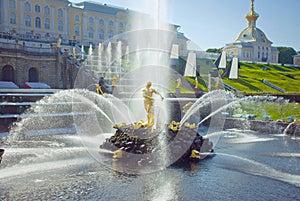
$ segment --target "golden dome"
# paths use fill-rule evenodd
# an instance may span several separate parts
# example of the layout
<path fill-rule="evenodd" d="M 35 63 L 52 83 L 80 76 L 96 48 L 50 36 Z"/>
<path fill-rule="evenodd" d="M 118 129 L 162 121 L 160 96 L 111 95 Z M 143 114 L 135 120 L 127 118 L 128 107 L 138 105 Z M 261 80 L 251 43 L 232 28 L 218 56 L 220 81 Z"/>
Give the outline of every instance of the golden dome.
<path fill-rule="evenodd" d="M 259 16 L 254 10 L 254 0 L 251 0 L 251 7 L 250 11 L 246 16 L 247 21 L 248 19 L 248 26 L 254 26 L 255 28 L 256 24 L 256 20 L 257 20 Z"/>

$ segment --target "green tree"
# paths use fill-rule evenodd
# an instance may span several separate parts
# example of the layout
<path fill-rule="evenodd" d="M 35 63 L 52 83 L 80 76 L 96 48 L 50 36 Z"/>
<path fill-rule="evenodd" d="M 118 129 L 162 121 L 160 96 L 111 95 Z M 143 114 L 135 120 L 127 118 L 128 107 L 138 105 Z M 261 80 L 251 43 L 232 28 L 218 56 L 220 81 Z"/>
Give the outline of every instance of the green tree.
<path fill-rule="evenodd" d="M 278 52 L 279 50 L 279 55 L 278 62 L 282 64 L 293 64 L 293 56 L 296 55 L 297 55 L 297 53 L 293 48 L 289 47 L 277 47 Z"/>
<path fill-rule="evenodd" d="M 224 48 L 210 48 L 206 50 L 206 52 L 215 53 L 222 53 L 222 49 Z"/>

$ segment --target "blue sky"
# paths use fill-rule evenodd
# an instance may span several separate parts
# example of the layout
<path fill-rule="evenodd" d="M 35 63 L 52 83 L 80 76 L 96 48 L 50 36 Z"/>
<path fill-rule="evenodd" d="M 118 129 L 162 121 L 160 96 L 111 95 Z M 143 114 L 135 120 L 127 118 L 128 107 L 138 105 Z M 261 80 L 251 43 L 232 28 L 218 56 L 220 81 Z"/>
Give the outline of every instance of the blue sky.
<path fill-rule="evenodd" d="M 243 29 L 247 27 L 247 21 L 244 16 L 250 11 L 250 0 L 162 0 L 93 0 L 94 2 L 105 3 L 138 11 L 148 13 L 152 13 L 157 11 L 157 5 L 159 1 L 161 16 L 164 16 L 167 21 L 181 26 L 180 31 L 184 33 L 191 41 L 203 50 L 210 48 L 218 48 L 222 47 L 227 43 L 233 42 L 237 36 Z M 273 42 L 273 46 L 282 46 L 291 47 L 300 52 L 300 0 L 255 0 L 255 10 L 260 16 L 257 21 L 257 27 L 264 31 L 268 39 Z M 70 0 L 73 2 L 81 2 L 84 0 Z"/>

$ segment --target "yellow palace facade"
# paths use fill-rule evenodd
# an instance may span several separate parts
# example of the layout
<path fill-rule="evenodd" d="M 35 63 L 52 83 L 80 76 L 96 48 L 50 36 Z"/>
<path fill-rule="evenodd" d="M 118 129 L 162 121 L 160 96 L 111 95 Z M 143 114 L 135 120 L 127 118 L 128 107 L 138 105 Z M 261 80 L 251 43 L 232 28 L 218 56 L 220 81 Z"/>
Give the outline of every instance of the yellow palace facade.
<path fill-rule="evenodd" d="M 1 5 L 0 32 L 4 35 L 18 36 L 18 38 L 26 39 L 51 41 L 52 40 L 57 40 L 59 37 L 65 40 L 75 40 L 80 41 L 83 43 L 91 42 L 95 43 L 100 42 L 109 38 L 116 34 L 122 33 L 128 29 L 128 11 L 124 9 L 104 5 L 85 2 L 76 4 L 72 3 L 67 0 L 1 0 Z"/>
<path fill-rule="evenodd" d="M 72 3 L 67 0 L 0 0 L 0 6 L 1 10 L 0 17 L 0 38 L 7 37 L 17 38 L 23 40 L 51 42 L 55 42 L 59 38 L 61 38 L 63 43 L 70 43 L 75 42 L 78 44 L 87 46 L 91 43 L 95 45 L 104 41 L 118 34 L 132 30 L 132 26 L 129 20 L 133 17 L 148 18 L 150 17 L 145 14 L 127 9 L 99 3 L 91 2 Z M 177 33 L 177 43 L 183 52 L 186 48 L 186 43 L 188 39 L 181 33 L 177 31 L 181 26 L 174 25 L 170 25 L 171 29 Z"/>

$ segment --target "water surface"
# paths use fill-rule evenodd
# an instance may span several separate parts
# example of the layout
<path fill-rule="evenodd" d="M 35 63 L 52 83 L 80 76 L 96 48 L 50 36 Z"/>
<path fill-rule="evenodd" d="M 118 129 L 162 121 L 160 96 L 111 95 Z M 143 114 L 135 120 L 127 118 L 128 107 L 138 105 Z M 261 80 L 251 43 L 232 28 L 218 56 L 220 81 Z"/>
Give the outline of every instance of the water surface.
<path fill-rule="evenodd" d="M 88 154 L 76 136 L 69 135 L 45 137 L 41 139 L 31 139 L 24 142 L 19 142 L 6 148 L 5 156 L 0 167 L 0 200 L 7 200 L 252 200 L 300 200 L 300 153 L 300 140 L 283 135 L 271 135 L 257 134 L 249 131 L 245 132 L 239 131 L 225 131 L 215 148 L 216 155 L 196 163 L 192 162 L 177 166 L 171 166 L 164 170 L 149 174 L 137 175 L 131 175 L 114 171 L 98 162 Z M 122 168 L 120 164 L 114 163 L 115 167 Z"/>

